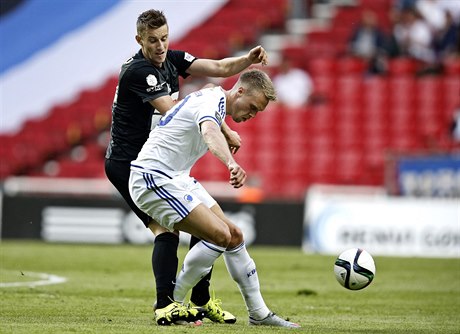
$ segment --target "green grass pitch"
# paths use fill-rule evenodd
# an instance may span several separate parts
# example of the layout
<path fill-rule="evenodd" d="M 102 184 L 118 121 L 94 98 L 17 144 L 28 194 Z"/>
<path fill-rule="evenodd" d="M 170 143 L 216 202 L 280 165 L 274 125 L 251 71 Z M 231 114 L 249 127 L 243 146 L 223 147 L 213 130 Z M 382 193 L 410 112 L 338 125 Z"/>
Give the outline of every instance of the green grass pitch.
<path fill-rule="evenodd" d="M 303 328 L 296 330 L 248 326 L 246 309 L 237 287 L 227 274 L 222 258 L 216 263 L 211 284 L 216 297 L 222 299 L 224 307 L 236 315 L 239 319 L 235 325 L 216 324 L 206 321 L 199 327 L 172 326 L 168 327 L 157 326 L 153 320 L 151 306 L 155 298 L 153 278 L 150 264 L 151 246 L 50 244 L 40 242 L 2 241 L 0 245 L 0 283 L 13 282 L 27 282 L 37 280 L 28 273 L 33 272 L 45 273 L 67 277 L 67 283 L 30 287 L 0 287 L 0 333 L 190 333 L 284 333 L 293 331 L 303 333 L 460 333 L 460 259 L 435 259 L 375 257 L 377 272 L 374 282 L 362 291 L 347 291 L 336 282 L 333 272 L 334 257 L 303 253 L 295 248 L 250 247 L 249 251 L 257 264 L 262 291 L 267 305 L 281 316 L 301 324 Z M 180 248 L 180 262 L 187 249 Z"/>

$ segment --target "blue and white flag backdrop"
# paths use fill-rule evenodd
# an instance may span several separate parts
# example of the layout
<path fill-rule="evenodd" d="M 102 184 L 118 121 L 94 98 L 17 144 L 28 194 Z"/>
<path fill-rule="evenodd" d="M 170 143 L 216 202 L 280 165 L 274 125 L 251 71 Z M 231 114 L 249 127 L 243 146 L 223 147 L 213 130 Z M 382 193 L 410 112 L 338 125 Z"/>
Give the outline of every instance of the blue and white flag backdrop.
<path fill-rule="evenodd" d="M 205 20 L 228 1 L 226 0 L 190 0 L 174 1 L 118 0 L 70 0 L 66 1 L 52 0 L 23 0 L 17 7 L 0 17 L 0 134 L 12 134 L 18 131 L 25 120 L 42 116 L 54 105 L 73 100 L 82 90 L 98 87 L 110 77 L 117 74 L 122 63 L 140 48 L 135 40 L 137 18 L 140 13 L 151 8 L 162 10 L 167 17 L 170 30 L 170 41 L 180 40 L 189 30 Z"/>

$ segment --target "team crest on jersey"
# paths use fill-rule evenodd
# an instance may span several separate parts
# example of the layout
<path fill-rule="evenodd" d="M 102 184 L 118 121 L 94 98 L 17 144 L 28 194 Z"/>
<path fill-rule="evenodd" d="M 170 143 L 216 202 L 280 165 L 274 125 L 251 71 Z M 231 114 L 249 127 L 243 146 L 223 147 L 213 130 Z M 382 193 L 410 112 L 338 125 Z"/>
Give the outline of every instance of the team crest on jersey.
<path fill-rule="evenodd" d="M 184 196 L 184 198 L 187 202 L 191 202 L 193 201 L 193 197 L 189 194 L 188 194 Z"/>
<path fill-rule="evenodd" d="M 157 85 L 158 81 L 156 77 L 154 75 L 150 74 L 146 77 L 147 84 L 150 86 L 154 86 Z"/>
<path fill-rule="evenodd" d="M 218 113 L 220 112 L 216 112 L 215 115 L 215 117 L 221 125 L 222 122 L 222 118 L 220 114 Z"/>
<path fill-rule="evenodd" d="M 195 58 L 195 57 L 187 52 L 185 52 L 184 57 L 185 60 L 189 62 L 192 62 Z"/>
<path fill-rule="evenodd" d="M 225 116 L 225 99 L 222 97 L 219 102 L 218 106 L 218 110 L 215 112 L 215 116 L 219 123 L 222 123 L 222 121 Z"/>

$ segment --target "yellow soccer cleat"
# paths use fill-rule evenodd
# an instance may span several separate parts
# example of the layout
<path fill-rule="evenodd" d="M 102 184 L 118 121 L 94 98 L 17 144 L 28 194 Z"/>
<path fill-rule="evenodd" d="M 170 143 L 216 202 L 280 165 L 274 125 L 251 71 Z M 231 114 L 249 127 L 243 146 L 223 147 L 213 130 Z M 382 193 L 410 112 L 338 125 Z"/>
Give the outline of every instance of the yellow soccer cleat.
<path fill-rule="evenodd" d="M 197 306 L 190 302 L 192 309 L 201 309 L 205 310 L 205 317 L 216 323 L 223 323 L 232 324 L 236 322 L 236 317 L 228 311 L 224 311 L 221 306 L 222 303 L 220 299 L 211 299 L 205 305 L 201 306 Z"/>
<path fill-rule="evenodd" d="M 154 310 L 155 318 L 158 325 L 164 326 L 168 326 L 172 324 L 193 324 L 197 325 L 203 318 L 206 312 L 199 308 L 195 308 L 191 309 L 177 302 L 173 302 L 167 306 L 163 308 Z"/>

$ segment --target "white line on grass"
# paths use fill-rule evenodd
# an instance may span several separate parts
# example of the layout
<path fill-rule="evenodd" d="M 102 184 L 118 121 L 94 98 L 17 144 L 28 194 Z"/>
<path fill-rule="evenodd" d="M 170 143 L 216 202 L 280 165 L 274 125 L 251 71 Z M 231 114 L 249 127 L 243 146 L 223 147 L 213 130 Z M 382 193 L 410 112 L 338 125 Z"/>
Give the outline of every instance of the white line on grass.
<path fill-rule="evenodd" d="M 45 273 L 23 272 L 22 275 L 37 278 L 41 279 L 36 281 L 18 282 L 0 282 L 0 288 L 9 287 L 23 287 L 21 286 L 33 287 L 45 285 L 58 284 L 66 282 L 67 278 Z"/>

